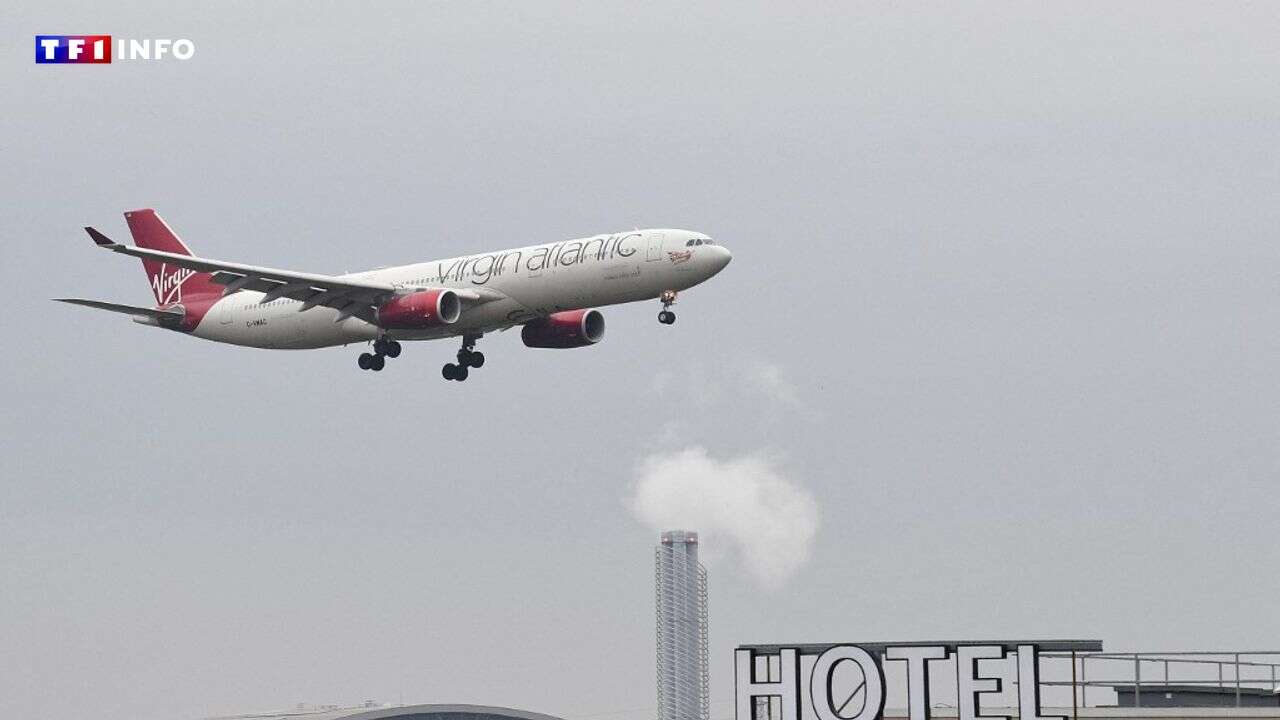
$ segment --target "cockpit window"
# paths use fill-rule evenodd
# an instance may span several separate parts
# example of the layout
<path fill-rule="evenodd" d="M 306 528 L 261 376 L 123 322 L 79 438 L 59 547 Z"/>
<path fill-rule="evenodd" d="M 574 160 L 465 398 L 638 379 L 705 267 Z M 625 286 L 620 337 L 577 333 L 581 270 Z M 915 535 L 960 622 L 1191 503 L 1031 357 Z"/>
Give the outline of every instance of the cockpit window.
<path fill-rule="evenodd" d="M 694 244 L 694 240 L 691 239 L 686 242 L 686 247 L 692 247 Z"/>

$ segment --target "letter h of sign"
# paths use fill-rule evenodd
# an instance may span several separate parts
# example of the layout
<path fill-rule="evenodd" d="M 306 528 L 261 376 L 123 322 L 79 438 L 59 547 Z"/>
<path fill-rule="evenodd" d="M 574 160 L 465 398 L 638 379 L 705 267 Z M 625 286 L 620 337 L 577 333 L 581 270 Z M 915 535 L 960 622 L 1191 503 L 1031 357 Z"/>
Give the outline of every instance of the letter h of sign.
<path fill-rule="evenodd" d="M 769 656 L 764 656 L 765 679 L 759 680 L 756 676 L 757 655 L 751 649 L 739 649 L 735 651 L 735 670 L 736 720 L 764 720 L 769 716 L 757 717 L 757 699 L 765 700 L 765 708 L 774 696 L 780 699 L 781 717 L 772 720 L 801 720 L 800 666 L 797 649 L 785 648 L 778 653 L 779 681 L 769 681 Z"/>

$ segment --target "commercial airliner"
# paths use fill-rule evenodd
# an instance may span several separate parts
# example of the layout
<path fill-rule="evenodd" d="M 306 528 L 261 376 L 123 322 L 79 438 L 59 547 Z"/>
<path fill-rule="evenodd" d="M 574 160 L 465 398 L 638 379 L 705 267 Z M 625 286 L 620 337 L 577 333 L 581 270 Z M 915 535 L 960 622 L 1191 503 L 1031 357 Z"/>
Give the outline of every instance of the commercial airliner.
<path fill-rule="evenodd" d="M 637 230 L 341 275 L 313 274 L 195 257 L 155 210 L 143 209 L 124 213 L 135 246 L 119 244 L 92 227 L 84 228 L 98 247 L 141 259 L 157 303 L 152 308 L 64 297 L 58 301 L 130 315 L 136 322 L 222 343 L 269 349 L 309 349 L 369 342 L 372 350 L 357 357 L 361 370 L 382 371 L 387 359 L 400 356 L 403 341 L 461 337 L 456 363 L 444 364 L 441 375 L 447 380 L 462 381 L 484 364 L 484 355 L 474 348 L 482 335 L 519 326 L 524 345 L 535 348 L 574 348 L 596 344 L 604 337 L 604 316 L 593 307 L 657 299 L 663 305 L 658 320 L 670 326 L 676 319 L 671 309 L 679 293 L 711 278 L 730 262 L 731 252 L 702 233 L 675 229 Z"/>

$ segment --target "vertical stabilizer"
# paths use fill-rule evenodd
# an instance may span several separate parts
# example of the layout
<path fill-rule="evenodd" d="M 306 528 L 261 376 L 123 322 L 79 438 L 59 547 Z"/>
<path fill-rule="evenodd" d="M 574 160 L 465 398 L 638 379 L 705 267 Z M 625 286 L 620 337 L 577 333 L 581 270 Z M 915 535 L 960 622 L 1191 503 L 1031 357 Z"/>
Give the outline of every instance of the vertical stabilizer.
<path fill-rule="evenodd" d="M 212 282 L 210 273 L 170 266 L 162 261 L 153 259 L 142 259 L 144 268 L 158 305 L 164 306 L 181 302 L 184 296 L 199 296 L 220 295 L 223 287 Z M 153 209 L 142 209 L 125 212 L 125 217 L 135 243 L 138 247 L 189 256 L 191 252 L 159 215 Z"/>

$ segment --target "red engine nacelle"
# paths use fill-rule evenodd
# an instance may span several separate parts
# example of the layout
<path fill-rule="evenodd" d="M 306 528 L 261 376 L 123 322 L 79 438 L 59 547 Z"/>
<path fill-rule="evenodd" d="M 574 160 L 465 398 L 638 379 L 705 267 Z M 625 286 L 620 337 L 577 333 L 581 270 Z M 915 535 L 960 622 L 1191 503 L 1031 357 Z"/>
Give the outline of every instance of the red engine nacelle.
<path fill-rule="evenodd" d="M 461 303 L 456 293 L 451 290 L 429 290 L 396 297 L 382 304 L 377 310 L 377 319 L 380 326 L 387 329 L 416 330 L 451 324 L 459 319 L 461 311 Z"/>
<path fill-rule="evenodd" d="M 593 309 L 559 312 L 523 325 L 521 336 L 525 346 L 537 348 L 574 348 L 595 344 L 603 338 L 605 327 L 604 317 L 599 311 Z"/>

